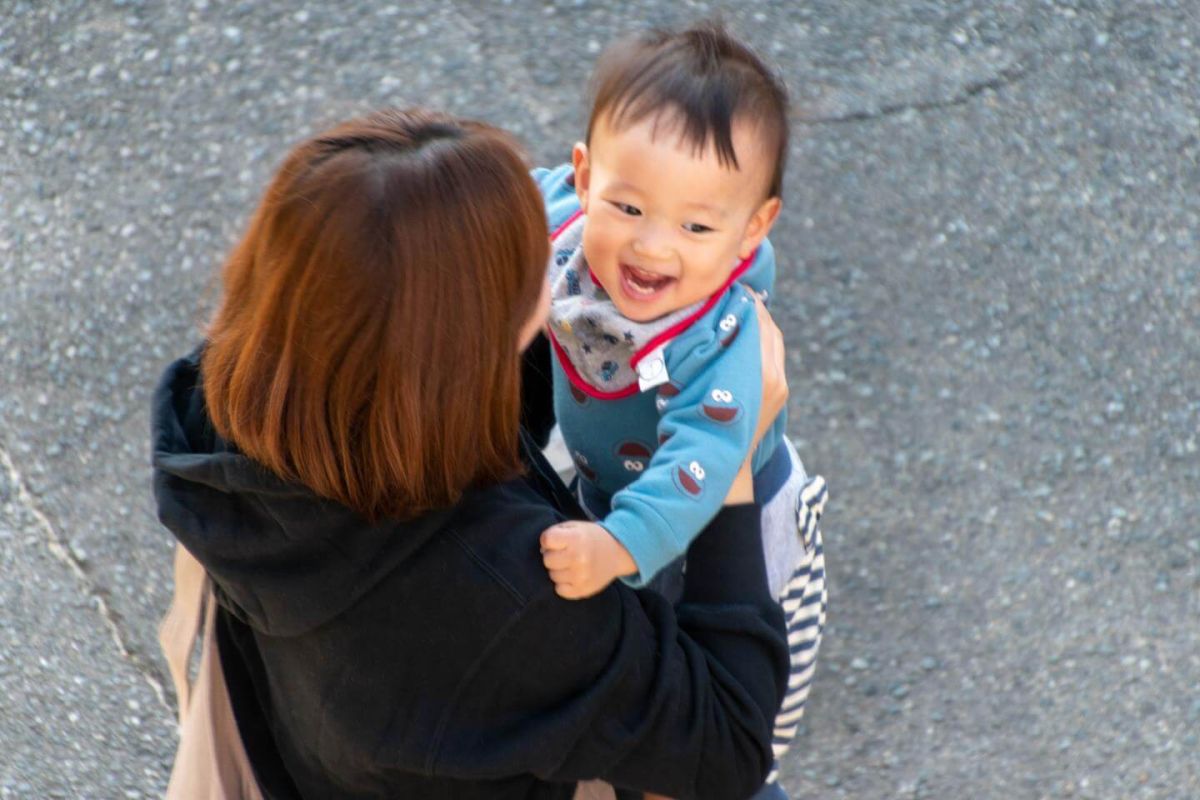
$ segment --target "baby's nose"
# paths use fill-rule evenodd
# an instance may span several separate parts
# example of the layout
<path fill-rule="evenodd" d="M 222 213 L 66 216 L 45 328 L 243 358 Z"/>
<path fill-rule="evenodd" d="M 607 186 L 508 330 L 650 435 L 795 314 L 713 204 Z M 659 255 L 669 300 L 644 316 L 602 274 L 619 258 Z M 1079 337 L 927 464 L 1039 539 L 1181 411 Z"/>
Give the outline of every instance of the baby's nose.
<path fill-rule="evenodd" d="M 636 254 L 643 257 L 657 259 L 665 258 L 669 253 L 669 243 L 666 236 L 652 226 L 644 226 L 638 233 L 633 242 L 633 249 Z"/>

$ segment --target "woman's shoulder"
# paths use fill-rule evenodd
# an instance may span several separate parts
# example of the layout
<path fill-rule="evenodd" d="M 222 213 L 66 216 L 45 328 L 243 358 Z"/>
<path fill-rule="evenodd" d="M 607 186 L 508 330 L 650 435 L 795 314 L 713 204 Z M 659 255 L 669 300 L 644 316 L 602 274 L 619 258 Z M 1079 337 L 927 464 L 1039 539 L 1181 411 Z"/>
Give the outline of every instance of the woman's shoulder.
<path fill-rule="evenodd" d="M 452 518 L 448 521 L 445 532 L 449 540 L 464 552 L 476 566 L 504 588 L 523 606 L 537 595 L 553 589 L 541 560 L 540 537 L 543 530 L 563 520 L 563 515 L 521 475 L 510 480 L 471 490 L 464 496 Z"/>

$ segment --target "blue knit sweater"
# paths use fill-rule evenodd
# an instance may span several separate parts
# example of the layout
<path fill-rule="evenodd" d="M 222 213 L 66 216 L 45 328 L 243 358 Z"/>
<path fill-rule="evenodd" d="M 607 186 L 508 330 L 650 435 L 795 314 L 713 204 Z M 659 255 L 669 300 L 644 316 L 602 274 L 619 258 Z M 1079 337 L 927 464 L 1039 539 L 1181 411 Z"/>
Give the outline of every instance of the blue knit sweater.
<path fill-rule="evenodd" d="M 639 571 L 626 582 L 639 587 L 680 556 L 719 509 L 752 442 L 761 402 L 760 336 L 751 291 L 768 294 L 773 287 L 775 265 L 772 247 L 767 241 L 732 273 L 730 283 L 708 299 L 645 324 L 622 317 L 603 289 L 593 279 L 582 254 L 581 239 L 585 219 L 575 193 L 570 164 L 552 170 L 540 169 L 533 173 L 544 198 L 553 242 L 548 276 L 552 287 L 550 338 L 554 348 L 554 402 L 556 416 L 581 481 L 582 498 L 604 526 L 630 553 Z M 780 414 L 756 451 L 753 464 L 756 475 L 766 472 L 786 427 L 785 413 Z"/>

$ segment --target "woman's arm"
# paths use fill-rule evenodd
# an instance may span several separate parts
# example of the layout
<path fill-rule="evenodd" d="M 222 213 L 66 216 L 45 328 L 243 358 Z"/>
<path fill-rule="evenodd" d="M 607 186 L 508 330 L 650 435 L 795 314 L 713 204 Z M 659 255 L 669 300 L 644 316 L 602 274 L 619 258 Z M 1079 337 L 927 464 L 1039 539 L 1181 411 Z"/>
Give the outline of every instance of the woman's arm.
<path fill-rule="evenodd" d="M 786 683 L 788 655 L 782 613 L 768 593 L 762 551 L 760 512 L 754 504 L 749 457 L 740 469 L 723 508 L 690 548 L 682 602 L 674 609 L 661 595 L 615 585 L 584 601 L 560 600 L 548 579 L 496 635 L 465 675 L 440 723 L 426 762 L 434 774 L 467 778 L 498 778 L 526 771 L 547 781 L 570 783 L 598 776 L 620 786 L 664 793 L 679 798 L 737 798 L 755 793 L 770 765 L 770 729 Z M 787 401 L 781 332 L 758 302 L 762 334 L 763 416 L 771 420 Z M 755 441 L 767 427 L 761 420 Z"/>
<path fill-rule="evenodd" d="M 509 626 L 500 631 L 464 681 L 441 726 L 442 736 L 431 744 L 431 764 L 435 774 L 467 778 L 487 778 L 524 771 L 556 783 L 600 777 L 618 786 L 657 791 L 678 798 L 731 798 L 751 795 L 759 786 L 771 763 L 770 727 L 784 690 L 788 657 L 782 614 L 766 589 L 757 505 L 727 505 L 692 546 L 683 598 L 676 610 L 658 594 L 616 585 L 585 601 L 558 599 L 549 583 Z"/>
<path fill-rule="evenodd" d="M 660 595 L 617 585 L 581 602 L 558 599 L 548 581 L 511 624 L 499 631 L 462 686 L 440 729 L 444 734 L 431 744 L 430 761 L 437 773 L 481 778 L 511 775 L 514 768 L 565 784 L 598 776 L 618 786 L 661 792 L 676 798 L 732 798 L 749 796 L 758 789 L 771 763 L 770 729 L 787 681 L 788 651 L 781 610 L 767 591 L 758 506 L 754 505 L 749 457 L 735 479 L 724 507 L 690 547 L 683 597 L 675 610 Z M 759 302 L 763 387 L 761 420 L 774 418 L 787 401 L 782 334 Z M 769 425 L 759 421 L 756 443 Z"/>

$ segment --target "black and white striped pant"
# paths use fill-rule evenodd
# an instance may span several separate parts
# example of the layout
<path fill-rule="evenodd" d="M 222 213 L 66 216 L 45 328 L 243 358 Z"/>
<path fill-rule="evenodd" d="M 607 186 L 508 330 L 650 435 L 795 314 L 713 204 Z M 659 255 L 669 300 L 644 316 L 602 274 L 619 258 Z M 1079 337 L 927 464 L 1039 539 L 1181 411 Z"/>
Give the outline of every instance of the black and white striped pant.
<path fill-rule="evenodd" d="M 762 540 L 770 590 L 784 610 L 791 661 L 788 683 L 781 709 L 776 718 L 773 740 L 775 763 L 767 779 L 767 786 L 777 783 L 779 761 L 796 735 L 812 682 L 827 611 L 827 595 L 822 538 L 819 525 L 828 494 L 824 477 L 808 476 L 792 443 L 785 436 L 780 443 L 779 463 L 774 466 L 787 476 L 762 507 Z M 686 568 L 680 559 L 653 578 L 649 585 L 675 602 L 682 592 L 682 570 Z M 594 520 L 600 516 L 589 506 L 581 485 L 576 484 L 576 495 L 584 511 Z M 756 490 L 761 487 L 756 474 Z"/>
<path fill-rule="evenodd" d="M 798 495 L 782 490 L 783 501 L 793 505 L 796 522 L 791 534 L 798 537 L 802 552 L 785 584 L 777 592 L 785 616 L 791 663 L 787 687 L 782 705 L 775 722 L 773 748 L 776 763 L 767 779 L 768 784 L 778 779 L 778 763 L 797 733 L 814 675 L 816 660 L 825 622 L 828 601 L 822 538 L 819 525 L 828 493 L 824 479 L 820 476 L 806 477 L 801 470 L 802 482 Z M 776 522 L 764 519 L 764 544 L 769 558 L 778 558 L 778 552 L 772 552 L 771 539 L 767 526 Z M 770 511 L 769 503 L 764 510 L 764 518 Z"/>

